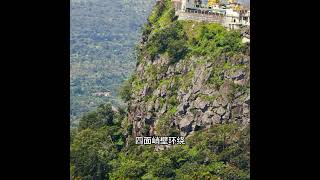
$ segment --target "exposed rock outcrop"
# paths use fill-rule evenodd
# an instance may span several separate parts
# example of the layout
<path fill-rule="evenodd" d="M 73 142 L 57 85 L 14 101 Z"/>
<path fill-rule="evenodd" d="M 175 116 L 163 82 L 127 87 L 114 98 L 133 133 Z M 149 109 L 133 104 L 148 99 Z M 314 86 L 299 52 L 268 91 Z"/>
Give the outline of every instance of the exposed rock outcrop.
<path fill-rule="evenodd" d="M 179 130 L 181 136 L 187 136 L 200 127 L 207 128 L 214 124 L 221 123 L 226 123 L 234 121 L 245 124 L 250 123 L 249 64 L 249 55 L 244 55 L 237 58 L 233 57 L 228 59 L 231 64 L 231 68 L 222 70 L 219 75 L 223 81 L 219 88 L 209 82 L 210 77 L 216 70 L 219 66 L 209 60 L 199 57 L 192 57 L 188 59 L 182 60 L 175 64 L 169 64 L 168 57 L 160 56 L 151 63 L 158 70 L 155 79 L 147 78 L 153 76 L 146 70 L 149 63 L 140 64 L 136 71 L 140 74 L 139 81 L 146 82 L 139 94 L 133 95 L 133 99 L 130 104 L 129 111 L 130 117 L 129 121 L 133 123 L 133 132 L 135 136 L 143 135 L 141 131 L 146 124 L 152 126 L 152 134 L 161 135 L 159 128 L 168 128 L 165 130 L 174 129 Z M 156 127 L 157 121 L 162 121 L 166 118 L 166 127 Z M 177 101 L 173 108 L 170 101 Z M 188 80 L 184 77 L 190 75 Z M 171 135 L 168 130 L 166 135 Z M 175 80 L 180 78 L 179 83 Z M 197 63 L 200 61 L 204 63 Z"/>
<path fill-rule="evenodd" d="M 128 104 L 128 120 L 133 126 L 133 136 L 153 135 L 162 136 L 178 135 L 187 136 L 198 130 L 210 127 L 214 124 L 236 122 L 245 125 L 250 124 L 250 48 L 248 43 L 244 44 L 244 50 L 233 50 L 237 53 L 229 53 L 221 51 L 218 56 L 210 55 L 192 55 L 179 58 L 174 60 L 166 53 L 159 53 L 151 55 L 147 52 L 149 40 L 156 34 L 153 33 L 149 34 L 143 34 L 140 51 L 140 57 L 135 73 L 135 77 L 132 83 L 132 90 L 131 99 Z M 242 38 L 246 34 L 250 33 L 247 28 L 240 33 Z M 215 46 L 221 46 L 226 42 L 222 41 Z M 152 32 L 153 27 L 151 24 L 150 28 Z M 194 23 L 191 28 L 195 28 Z M 215 41 L 211 39 L 207 41 Z"/>

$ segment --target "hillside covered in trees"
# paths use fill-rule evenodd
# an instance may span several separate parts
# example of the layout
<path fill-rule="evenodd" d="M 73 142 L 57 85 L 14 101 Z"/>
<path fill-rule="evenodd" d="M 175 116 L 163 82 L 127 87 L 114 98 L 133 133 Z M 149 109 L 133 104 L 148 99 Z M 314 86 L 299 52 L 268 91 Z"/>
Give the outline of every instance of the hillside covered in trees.
<path fill-rule="evenodd" d="M 116 93 L 124 79 L 128 77 L 134 69 L 136 62 L 134 52 L 134 48 L 141 35 L 141 28 L 146 21 L 147 17 L 155 3 L 156 0 L 71 0 L 71 14 L 70 55 L 71 101 L 71 125 L 73 126 L 77 123 L 76 119 L 80 117 L 84 113 L 94 109 L 100 104 L 109 101 L 117 104 Z M 110 92 L 110 96 L 97 96 L 96 93 Z"/>
<path fill-rule="evenodd" d="M 124 179 L 177 179 L 182 180 L 205 179 L 219 180 L 230 179 L 250 179 L 249 172 L 250 166 L 249 162 L 250 158 L 250 130 L 248 126 L 244 128 L 235 123 L 223 124 L 217 124 L 206 130 L 196 132 L 186 140 L 186 145 L 177 145 L 170 149 L 159 151 L 154 151 L 154 145 L 135 145 L 129 134 L 130 132 L 130 125 L 126 129 L 126 113 L 122 111 L 114 113 L 111 109 L 111 104 L 101 106 L 95 111 L 82 118 L 78 129 L 72 129 L 71 134 L 71 157 L 70 172 L 73 179 L 94 180 L 92 179 L 100 180 L 111 179 L 115 180 Z M 126 146 L 126 138 L 129 138 L 128 144 Z"/>
<path fill-rule="evenodd" d="M 177 179 L 181 180 L 196 179 L 211 179 L 215 180 L 234 179 L 250 179 L 250 48 L 249 44 L 242 43 L 242 36 L 240 31 L 236 30 L 229 31 L 217 24 L 188 21 L 178 21 L 174 14 L 173 6 L 170 0 L 162 0 L 157 3 L 143 28 L 142 41 L 137 50 L 137 62 L 135 71 L 122 86 L 119 95 L 128 105 L 114 109 L 110 103 L 102 104 L 94 111 L 87 113 L 80 119 L 78 128 L 71 129 L 70 164 L 71 179 L 115 179 Z M 184 136 L 186 144 L 182 145 L 135 145 L 136 136 Z"/>

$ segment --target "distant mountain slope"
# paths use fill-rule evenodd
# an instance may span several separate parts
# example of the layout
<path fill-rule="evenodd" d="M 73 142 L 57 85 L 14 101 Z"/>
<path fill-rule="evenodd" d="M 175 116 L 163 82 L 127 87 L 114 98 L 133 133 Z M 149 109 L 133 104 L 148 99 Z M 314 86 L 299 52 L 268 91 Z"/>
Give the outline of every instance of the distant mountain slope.
<path fill-rule="evenodd" d="M 70 70 L 71 84 L 71 120 L 72 122 L 85 112 L 88 112 L 101 103 L 105 103 L 105 101 L 115 101 L 114 96 L 119 85 L 133 70 L 135 66 L 135 58 L 133 58 L 134 47 L 139 39 L 141 26 L 145 23 L 148 15 L 156 1 L 154 0 L 119 0 L 115 1 L 111 0 L 71 0 L 71 25 L 70 40 L 71 44 L 70 53 L 70 62 L 71 66 Z M 111 90 L 111 96 L 107 97 L 103 96 L 95 96 L 95 93 L 106 92 Z"/>

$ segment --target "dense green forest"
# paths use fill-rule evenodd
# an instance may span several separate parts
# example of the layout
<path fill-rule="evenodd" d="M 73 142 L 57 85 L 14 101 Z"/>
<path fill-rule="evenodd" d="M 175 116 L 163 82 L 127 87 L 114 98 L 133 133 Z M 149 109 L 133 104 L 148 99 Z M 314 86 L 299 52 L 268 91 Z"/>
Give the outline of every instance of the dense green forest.
<path fill-rule="evenodd" d="M 106 103 L 81 117 L 77 128 L 71 129 L 71 145 L 70 170 L 72 179 L 84 179 L 88 180 L 97 179 L 178 179 L 182 180 L 191 179 L 206 179 L 223 180 L 250 179 L 250 126 L 244 126 L 234 121 L 214 124 L 209 128 L 199 129 L 186 138 L 186 145 L 177 145 L 165 150 L 155 151 L 155 145 L 136 145 L 133 133 L 133 126 L 128 117 L 128 108 L 120 107 L 114 111 L 110 103 Z M 238 56 L 247 51 L 246 45 L 242 44 L 239 31 L 228 31 L 218 24 L 204 23 L 198 23 L 187 21 L 176 21 L 170 0 L 165 0 L 154 8 L 143 30 L 143 36 L 147 39 L 142 51 L 137 51 L 137 66 L 148 59 L 152 61 L 160 55 L 164 55 L 169 58 L 171 65 L 181 61 L 185 61 L 192 56 L 208 58 L 212 64 L 223 54 L 228 58 Z M 176 75 L 172 76 L 175 80 L 170 90 L 172 98 L 168 99 L 168 110 L 164 115 L 159 132 L 169 130 L 168 120 L 177 112 L 176 89 L 190 86 L 191 81 L 194 71 L 190 70 L 186 76 L 180 77 Z M 123 84 L 119 94 L 123 100 L 130 104 L 139 103 L 134 101 L 133 92 L 140 92 L 144 85 L 141 77 L 133 74 L 130 79 Z M 207 83 L 212 84 L 214 89 L 220 87 L 225 80 L 222 76 L 223 72 L 233 68 L 242 69 L 244 65 L 232 65 L 227 61 L 220 65 L 214 66 L 214 71 L 208 78 Z M 235 86 L 232 92 L 232 96 L 238 93 L 248 93 L 249 86 Z M 162 68 L 157 69 L 149 67 L 146 71 L 151 79 L 156 77 Z M 167 82 L 163 80 L 150 85 L 152 88 Z M 149 101 L 153 96 L 145 96 L 144 102 Z M 202 97 L 208 101 L 212 101 L 212 97 Z M 169 136 L 180 133 L 176 132 L 170 132 Z M 201 60 L 196 62 L 203 63 Z"/>
<path fill-rule="evenodd" d="M 71 127 L 78 123 L 76 119 L 80 117 L 84 113 L 94 109 L 100 104 L 109 101 L 117 103 L 116 93 L 118 88 L 125 78 L 129 77 L 135 66 L 135 62 L 134 48 L 140 39 L 141 33 L 141 28 L 146 21 L 147 17 L 155 4 L 155 0 L 119 0 L 115 1 L 111 0 L 71 0 L 71 23 L 70 42 L 71 46 L 70 51 L 70 76 L 71 80 L 70 85 L 71 89 L 70 93 L 71 97 L 71 114 Z M 110 96 L 94 96 L 100 92 L 111 92 Z"/>
<path fill-rule="evenodd" d="M 197 132 L 186 140 L 186 145 L 177 145 L 169 150 L 159 151 L 154 151 L 154 145 L 135 145 L 134 139 L 129 136 L 130 132 L 130 125 L 127 124 L 125 111 L 121 110 L 115 113 L 111 110 L 111 104 L 107 104 L 99 107 L 96 111 L 92 112 L 81 119 L 79 129 L 71 129 L 71 176 L 75 179 L 85 179 L 89 180 L 96 179 L 112 179 L 116 180 L 123 179 L 179 179 L 183 180 L 190 179 L 249 179 L 249 152 L 250 146 L 249 131 L 249 127 L 243 128 L 234 123 L 216 125 L 206 130 Z M 126 147 L 126 137 L 128 141 Z"/>

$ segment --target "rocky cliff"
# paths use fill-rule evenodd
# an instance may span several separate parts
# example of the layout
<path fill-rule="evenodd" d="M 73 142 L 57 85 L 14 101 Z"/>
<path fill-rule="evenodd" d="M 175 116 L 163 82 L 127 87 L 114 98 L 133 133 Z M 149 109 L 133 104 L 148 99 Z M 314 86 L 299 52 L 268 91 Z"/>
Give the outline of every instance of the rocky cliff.
<path fill-rule="evenodd" d="M 179 180 L 194 179 L 238 179 L 245 180 L 250 179 L 250 109 L 250 86 L 249 82 L 250 72 L 250 51 L 249 44 L 244 44 L 242 40 L 245 33 L 238 31 L 228 31 L 218 24 L 213 24 L 188 21 L 178 21 L 173 10 L 171 0 L 163 0 L 158 2 L 148 20 L 148 24 L 144 27 L 142 41 L 138 49 L 136 70 L 129 80 L 125 82 L 119 93 L 128 104 L 127 109 L 119 106 L 117 110 L 110 104 L 101 105 L 97 110 L 87 114 L 81 118 L 77 129 L 72 129 L 70 133 L 70 172 L 72 179 L 175 179 Z M 185 145 L 136 145 L 135 136 L 185 136 Z"/>
<path fill-rule="evenodd" d="M 212 24 L 187 21 L 177 21 L 170 1 L 159 1 L 149 19 L 144 31 L 138 54 L 138 61 L 134 75 L 127 83 L 128 120 L 132 127 L 132 136 L 187 136 L 196 131 L 204 129 L 216 124 L 235 122 L 245 126 L 250 123 L 250 51 L 249 44 L 242 44 L 242 33 L 238 31 L 228 31 L 218 24 Z"/>

